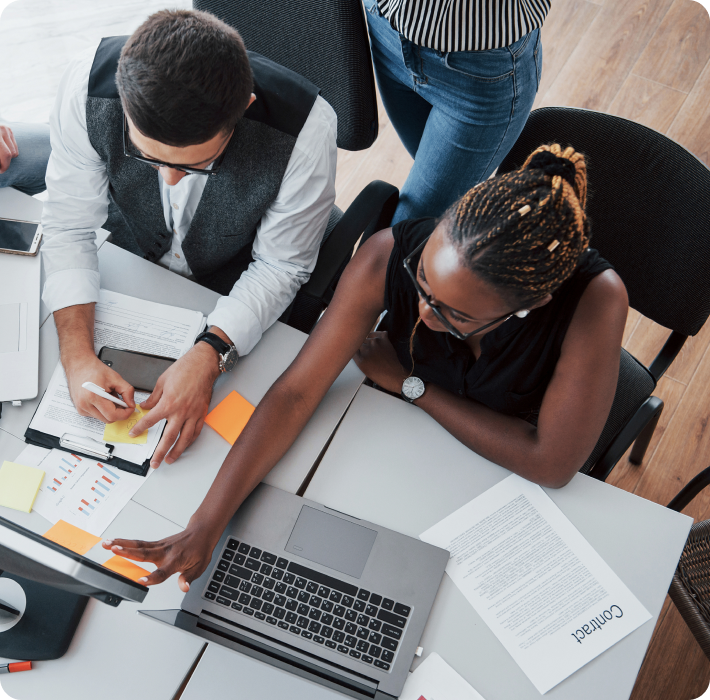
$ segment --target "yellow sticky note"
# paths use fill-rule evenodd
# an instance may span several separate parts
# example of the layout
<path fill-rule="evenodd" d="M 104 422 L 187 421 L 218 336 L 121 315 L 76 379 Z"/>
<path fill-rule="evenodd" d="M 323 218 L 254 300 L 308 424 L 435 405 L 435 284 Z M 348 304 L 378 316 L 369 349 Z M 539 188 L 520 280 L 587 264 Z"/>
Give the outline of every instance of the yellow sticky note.
<path fill-rule="evenodd" d="M 250 403 L 235 391 L 233 391 L 205 417 L 205 422 L 230 444 L 234 443 L 248 422 L 255 409 Z"/>
<path fill-rule="evenodd" d="M 145 410 L 138 405 L 136 405 L 136 410 L 130 418 L 112 423 L 106 424 L 103 436 L 103 440 L 109 443 L 146 444 L 148 431 L 147 430 L 137 437 L 130 437 L 128 433 L 138 422 L 141 418 L 149 413 L 151 409 Z"/>
<path fill-rule="evenodd" d="M 0 505 L 29 513 L 39 490 L 45 471 L 38 468 L 26 466 L 12 462 L 4 461 L 0 470 Z"/>
<path fill-rule="evenodd" d="M 103 566 L 121 575 L 136 582 L 139 578 L 150 575 L 148 571 L 128 560 L 119 556 L 115 556 L 103 563 Z"/>
<path fill-rule="evenodd" d="M 62 520 L 59 520 L 51 529 L 44 533 L 44 537 L 69 549 L 77 554 L 84 555 L 102 539 Z"/>

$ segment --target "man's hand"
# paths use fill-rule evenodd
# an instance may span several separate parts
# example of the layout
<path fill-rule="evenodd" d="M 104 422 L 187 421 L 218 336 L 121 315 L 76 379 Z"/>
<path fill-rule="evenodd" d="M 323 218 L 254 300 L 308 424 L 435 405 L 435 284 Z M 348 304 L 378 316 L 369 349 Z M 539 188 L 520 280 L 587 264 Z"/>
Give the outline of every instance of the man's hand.
<path fill-rule="evenodd" d="M 159 379 L 150 397 L 140 405 L 143 409 L 151 409 L 149 414 L 140 420 L 130 432 L 131 436 L 139 435 L 162 419 L 167 419 L 167 426 L 151 460 L 151 467 L 157 468 L 164 459 L 169 464 L 175 461 L 183 452 L 200 434 L 211 399 L 213 384 L 219 373 L 217 351 L 205 343 L 200 342 L 168 368 Z"/>
<path fill-rule="evenodd" d="M 162 583 L 175 573 L 180 573 L 178 583 L 181 590 L 187 593 L 191 583 L 203 573 L 210 562 L 213 550 L 221 535 L 221 529 L 195 525 L 191 522 L 185 530 L 175 535 L 156 542 L 115 539 L 102 542 L 102 546 L 113 553 L 140 562 L 151 562 L 160 567 L 147 576 L 137 581 L 147 586 Z"/>
<path fill-rule="evenodd" d="M 134 388 L 117 373 L 98 359 L 95 355 L 91 354 L 80 360 L 75 359 L 65 368 L 70 394 L 77 411 L 80 415 L 93 417 L 105 423 L 110 423 L 129 418 L 133 413 L 135 408 L 134 397 Z M 119 395 L 130 408 L 124 408 L 83 388 L 82 384 L 87 381 L 92 382 L 111 394 Z"/>
<path fill-rule="evenodd" d="M 376 331 L 370 333 L 356 354 L 353 359 L 362 372 L 371 380 L 386 390 L 397 394 L 401 392 L 402 385 L 408 374 L 400 363 L 386 331 Z"/>
<path fill-rule="evenodd" d="M 5 125 L 0 125 L 0 174 L 3 174 L 10 166 L 11 160 L 19 155 L 17 144 L 11 129 Z"/>

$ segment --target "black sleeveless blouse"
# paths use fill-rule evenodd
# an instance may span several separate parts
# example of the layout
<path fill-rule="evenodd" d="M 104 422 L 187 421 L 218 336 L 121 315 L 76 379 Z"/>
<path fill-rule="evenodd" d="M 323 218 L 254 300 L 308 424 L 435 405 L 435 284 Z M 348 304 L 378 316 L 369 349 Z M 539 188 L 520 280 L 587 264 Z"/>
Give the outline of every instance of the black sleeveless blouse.
<path fill-rule="evenodd" d="M 498 412 L 523 418 L 535 424 L 543 397 L 559 357 L 564 338 L 578 303 L 589 282 L 602 272 L 614 268 L 595 251 L 588 249 L 570 278 L 556 291 L 548 304 L 532 311 L 524 318 L 513 317 L 488 333 L 481 340 L 481 355 L 477 360 L 467 344 L 448 333 L 431 331 L 424 323 L 419 325 L 415 336 L 413 374 L 426 382 L 431 382 L 451 392 L 479 402 Z M 388 264 L 385 294 L 386 314 L 379 329 L 386 330 L 402 365 L 408 371 L 413 368 L 409 350 L 409 337 L 418 317 L 418 295 L 402 262 L 435 229 L 436 219 L 401 221 L 393 227 L 394 245 Z M 412 260 L 413 270 L 419 262 L 418 256 Z"/>

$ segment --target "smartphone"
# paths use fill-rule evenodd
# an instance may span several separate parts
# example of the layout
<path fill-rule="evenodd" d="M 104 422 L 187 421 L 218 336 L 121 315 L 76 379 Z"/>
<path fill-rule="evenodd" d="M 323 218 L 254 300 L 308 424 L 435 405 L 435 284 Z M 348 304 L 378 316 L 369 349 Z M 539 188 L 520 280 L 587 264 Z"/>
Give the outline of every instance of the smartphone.
<path fill-rule="evenodd" d="M 99 350 L 98 358 L 114 370 L 137 390 L 145 392 L 152 392 L 160 376 L 175 362 L 174 358 L 159 356 L 105 346 Z"/>
<path fill-rule="evenodd" d="M 35 256 L 38 252 L 42 236 L 41 226 L 38 222 L 34 222 L 10 219 L 0 217 L 0 253 L 6 253 L 22 255 Z"/>

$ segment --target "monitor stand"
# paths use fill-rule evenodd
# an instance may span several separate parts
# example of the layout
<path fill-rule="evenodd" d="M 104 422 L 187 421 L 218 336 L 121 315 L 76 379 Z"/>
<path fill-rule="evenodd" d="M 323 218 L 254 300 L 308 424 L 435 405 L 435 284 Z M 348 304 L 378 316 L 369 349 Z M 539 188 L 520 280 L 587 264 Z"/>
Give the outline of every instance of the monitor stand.
<path fill-rule="evenodd" d="M 57 659 L 64 655 L 69 646 L 88 601 L 88 597 L 70 593 L 5 572 L 0 571 L 0 600 L 2 613 L 0 617 L 0 657 L 28 661 Z"/>

